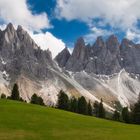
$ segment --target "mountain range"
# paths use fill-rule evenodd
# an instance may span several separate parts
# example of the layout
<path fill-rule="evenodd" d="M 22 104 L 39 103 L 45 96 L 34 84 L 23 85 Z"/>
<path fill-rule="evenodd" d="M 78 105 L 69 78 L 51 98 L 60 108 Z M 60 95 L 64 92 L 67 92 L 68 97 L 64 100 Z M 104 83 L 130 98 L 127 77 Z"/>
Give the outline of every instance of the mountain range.
<path fill-rule="evenodd" d="M 113 110 L 119 106 L 129 106 L 134 104 L 137 100 L 140 90 L 140 46 L 127 39 L 123 39 L 121 43 L 120 43 L 115 35 L 112 35 L 106 40 L 99 36 L 93 45 L 86 45 L 83 38 L 81 36 L 76 42 L 72 53 L 71 55 L 66 47 L 62 52 L 61 52 L 53 59 L 49 50 L 43 51 L 39 47 L 25 30 L 19 25 L 16 30 L 10 22 L 6 28 L 6 29 L 2 31 L 0 29 L 0 94 L 3 93 L 8 96 L 11 94 L 11 90 L 14 83 L 18 84 L 20 92 L 22 98 L 28 102 L 30 101 L 32 95 L 35 93 L 42 97 L 46 105 L 56 105 L 59 91 L 62 89 L 67 93 L 69 97 L 75 96 L 76 97 L 84 96 L 88 100 L 92 102 L 96 100 L 98 101 L 102 98 L 104 102 L 104 106 L 109 109 Z"/>

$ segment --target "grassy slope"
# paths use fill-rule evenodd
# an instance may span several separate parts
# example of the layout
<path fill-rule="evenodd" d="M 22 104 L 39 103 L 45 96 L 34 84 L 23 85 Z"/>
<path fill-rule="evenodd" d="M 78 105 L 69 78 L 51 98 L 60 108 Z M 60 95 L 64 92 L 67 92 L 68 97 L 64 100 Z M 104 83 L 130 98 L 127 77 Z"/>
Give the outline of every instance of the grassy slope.
<path fill-rule="evenodd" d="M 59 110 L 50 108 L 47 108 L 39 106 L 33 105 L 17 102 L 5 100 L 0 100 L 0 140 L 139 140 L 140 138 L 140 126 L 133 125 L 129 125 L 115 122 L 99 119 L 93 117 L 89 117 L 76 114 Z"/>

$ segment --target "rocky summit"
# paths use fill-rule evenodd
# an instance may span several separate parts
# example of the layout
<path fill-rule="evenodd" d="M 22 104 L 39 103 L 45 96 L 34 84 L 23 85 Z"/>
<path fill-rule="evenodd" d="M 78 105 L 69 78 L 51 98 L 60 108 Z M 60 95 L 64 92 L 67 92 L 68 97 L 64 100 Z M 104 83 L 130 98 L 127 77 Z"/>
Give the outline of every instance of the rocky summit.
<path fill-rule="evenodd" d="M 102 37 L 98 37 L 96 41 L 93 45 L 90 45 L 86 46 L 83 39 L 81 38 L 79 38 L 75 44 L 74 50 L 71 56 L 67 62 L 63 67 L 66 67 L 66 69 L 74 72 L 85 71 L 89 73 L 101 74 L 110 75 L 116 73 L 118 73 L 121 69 L 125 69 L 127 72 L 131 73 L 140 74 L 140 45 L 138 44 L 134 44 L 133 42 L 126 39 L 123 39 L 121 43 L 120 43 L 115 35 L 111 35 L 105 42 Z M 61 60 L 57 60 L 58 64 L 61 64 L 59 63 L 63 60 L 59 59 Z M 63 58 L 62 55 L 61 53 L 61 58 Z M 59 53 L 58 56 L 56 57 L 59 57 Z"/>
<path fill-rule="evenodd" d="M 10 92 L 12 87 L 14 83 L 17 83 L 19 87 L 21 97 L 28 102 L 30 101 L 32 95 L 35 93 L 42 97 L 46 105 L 56 105 L 59 91 L 62 89 L 67 93 L 69 97 L 75 96 L 76 97 L 84 96 L 86 99 L 92 101 L 90 102 L 98 101 L 102 98 L 104 102 L 104 106 L 110 110 L 114 110 L 117 105 L 128 106 L 134 104 L 137 100 L 138 95 L 140 91 L 140 80 L 139 76 L 140 72 L 140 45 L 132 42 L 124 38 L 120 44 L 116 36 L 112 35 L 106 40 L 99 36 L 93 45 L 86 45 L 83 38 L 81 37 L 76 41 L 74 49 L 71 55 L 66 47 L 62 52 L 57 55 L 55 59 L 52 59 L 51 52 L 48 50 L 44 51 L 39 47 L 25 30 L 19 25 L 16 30 L 11 23 L 7 25 L 6 29 L 2 31 L 0 29 L 0 94 L 5 93 L 8 97 L 11 93 Z"/>

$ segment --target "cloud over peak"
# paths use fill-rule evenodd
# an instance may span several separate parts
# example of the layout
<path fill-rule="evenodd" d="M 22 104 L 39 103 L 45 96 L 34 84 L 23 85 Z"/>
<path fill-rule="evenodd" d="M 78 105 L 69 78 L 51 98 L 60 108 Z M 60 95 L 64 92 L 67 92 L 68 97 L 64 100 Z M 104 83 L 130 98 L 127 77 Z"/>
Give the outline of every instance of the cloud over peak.
<path fill-rule="evenodd" d="M 124 29 L 129 28 L 133 27 L 132 26 L 136 25 L 138 19 L 140 19 L 140 4 L 139 0 L 96 0 L 85 0 L 87 1 L 81 0 L 58 0 L 57 3 L 56 9 L 56 13 L 59 18 L 64 18 L 68 20 L 79 19 L 83 21 L 88 23 L 97 18 L 99 18 L 103 19 L 105 24 L 110 24 L 111 26 L 116 28 L 116 27 Z"/>
<path fill-rule="evenodd" d="M 33 14 L 31 10 L 30 9 L 29 5 L 27 5 L 27 0 L 11 0 L 13 1 L 5 0 L 0 0 L 0 21 L 7 24 L 7 23 L 11 22 L 15 25 L 21 25 L 31 30 L 39 31 L 41 29 L 45 28 L 49 28 L 50 26 L 49 20 L 46 13 L 37 14 Z"/>

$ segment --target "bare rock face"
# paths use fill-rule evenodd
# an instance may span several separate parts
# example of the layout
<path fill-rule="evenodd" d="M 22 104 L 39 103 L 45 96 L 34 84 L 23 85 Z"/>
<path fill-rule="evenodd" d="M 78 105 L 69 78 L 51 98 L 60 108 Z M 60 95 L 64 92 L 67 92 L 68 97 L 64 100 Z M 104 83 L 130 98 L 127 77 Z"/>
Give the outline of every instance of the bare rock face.
<path fill-rule="evenodd" d="M 84 70 L 85 64 L 86 66 L 86 62 L 88 58 L 87 54 L 88 56 L 88 51 L 85 45 L 84 39 L 81 37 L 80 37 L 75 44 L 75 46 L 73 52 L 71 56 L 66 64 L 66 69 L 74 71 L 79 71 Z"/>
<path fill-rule="evenodd" d="M 102 37 L 98 37 L 94 44 L 91 47 L 90 45 L 86 46 L 84 42 L 83 38 L 79 38 L 75 44 L 75 46 L 72 54 L 68 60 L 67 62 L 63 59 L 66 63 L 59 66 L 67 68 L 65 69 L 68 70 L 75 72 L 85 71 L 89 73 L 101 74 L 110 75 L 116 73 L 118 73 L 121 69 L 125 69 L 127 72 L 132 73 L 139 74 L 140 72 L 140 45 L 138 44 L 134 44 L 133 42 L 126 39 L 123 39 L 120 45 L 119 41 L 115 35 L 111 35 L 105 42 Z"/>
<path fill-rule="evenodd" d="M 1 66 L 0 70 L 3 71 L 5 70 L 11 77 L 11 79 L 13 79 L 22 73 L 29 76 L 30 77 L 34 78 L 43 79 L 48 75 L 47 70 L 48 72 L 48 67 L 51 67 L 55 69 L 58 68 L 52 59 L 51 53 L 49 50 L 45 51 L 41 50 L 37 45 L 32 39 L 28 33 L 20 26 L 19 25 L 16 31 L 11 23 L 10 23 L 4 31 L 1 31 L 0 36 L 0 55 L 1 61 L 3 61 L 4 62 L 0 64 Z"/>
<path fill-rule="evenodd" d="M 140 46 L 139 44 L 135 44 L 131 41 L 127 39 L 124 39 L 122 42 L 120 47 L 121 51 L 122 67 L 124 67 L 129 73 L 133 73 L 140 74 L 140 60 L 139 62 L 140 58 Z"/>
<path fill-rule="evenodd" d="M 62 51 L 62 52 L 59 53 L 55 58 L 56 61 L 60 67 L 64 67 L 66 64 L 71 55 L 70 54 L 69 50 L 66 48 L 65 47 Z"/>
<path fill-rule="evenodd" d="M 40 49 L 27 32 L 20 26 L 16 30 L 10 22 L 4 31 L 0 31 L 0 90 L 7 95 L 9 95 L 12 87 L 13 83 L 17 82 L 19 86 L 21 97 L 27 101 L 30 101 L 31 96 L 35 93 L 42 97 L 45 103 L 51 105 L 57 103 L 57 95 L 61 89 L 62 89 L 68 93 L 68 96 L 85 96 L 87 100 L 91 100 L 91 102 L 98 101 L 102 98 L 106 104 L 105 104 L 107 108 L 113 107 L 114 103 L 119 101 L 123 105 L 129 105 L 135 102 L 140 91 L 140 76 L 135 74 L 140 74 L 140 45 L 134 43 L 126 39 L 119 43 L 117 38 L 113 35 L 109 37 L 106 41 L 101 37 L 98 37 L 96 41 L 93 45 L 85 45 L 84 39 L 80 38 L 76 41 L 74 50 L 71 56 L 69 52 L 67 48 L 66 48 L 60 53 L 56 56 L 55 61 L 52 58 L 51 52 L 48 50 L 44 51 Z M 64 69 L 60 69 L 61 66 Z M 58 64 L 57 66 L 56 61 Z"/>
<path fill-rule="evenodd" d="M 112 74 L 121 70 L 121 67 L 119 63 L 120 57 L 120 50 L 119 45 L 120 45 L 117 39 L 118 38 L 113 35 L 109 37 L 109 38 L 106 42 L 101 38 L 103 37 L 98 37 L 96 41 L 92 47 L 88 46 L 85 46 L 84 40 L 81 38 L 78 39 L 75 45 L 74 51 L 73 52 L 71 56 L 65 66 L 67 70 L 74 71 L 74 72 L 79 71 L 83 71 L 83 70 L 89 73 L 94 72 L 92 73 L 101 74 L 108 74 L 106 75 Z"/>

